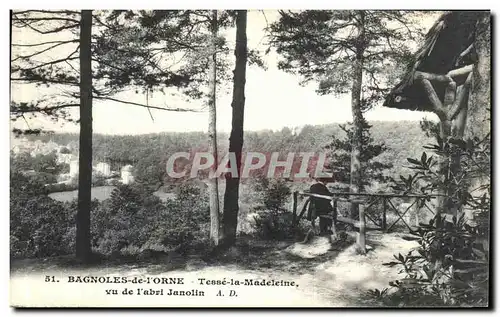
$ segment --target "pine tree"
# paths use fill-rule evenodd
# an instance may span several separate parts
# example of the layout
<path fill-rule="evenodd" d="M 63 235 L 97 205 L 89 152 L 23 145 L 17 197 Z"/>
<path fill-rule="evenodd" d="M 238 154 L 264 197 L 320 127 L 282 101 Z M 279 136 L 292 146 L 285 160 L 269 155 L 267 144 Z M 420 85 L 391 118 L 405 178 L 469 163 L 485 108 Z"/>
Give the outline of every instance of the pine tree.
<path fill-rule="evenodd" d="M 209 93 L 209 126 L 208 130 L 209 140 L 208 145 L 209 151 L 214 158 L 215 164 L 212 164 L 211 173 L 215 173 L 217 167 L 218 157 L 216 118 L 217 76 L 217 56 L 218 24 L 218 17 L 217 10 L 212 10 L 211 29 L 212 34 L 210 51 L 212 51 L 212 55 L 210 58 Z M 211 226 L 210 233 L 210 239 L 214 245 L 219 245 L 219 229 L 220 225 L 219 218 L 219 181 L 217 177 L 214 177 L 209 180 L 209 194 Z"/>
<path fill-rule="evenodd" d="M 360 192 L 366 191 L 367 187 L 376 183 L 385 183 L 391 180 L 390 176 L 385 175 L 385 171 L 393 167 L 393 163 L 385 163 L 376 159 L 388 149 L 384 143 L 376 143 L 372 137 L 370 131 L 372 126 L 363 118 L 361 129 L 362 127 L 361 150 L 361 181 Z M 339 125 L 346 135 L 342 138 L 333 134 L 331 143 L 325 147 L 330 150 L 329 159 L 330 163 L 328 167 L 333 171 L 333 183 L 336 190 L 344 191 L 349 190 L 350 176 L 350 157 L 352 149 L 352 140 L 354 136 L 352 123 Z"/>
<path fill-rule="evenodd" d="M 236 61 L 235 63 L 233 87 L 233 97 L 231 105 L 232 109 L 232 125 L 229 142 L 229 152 L 235 153 L 238 173 L 238 175 L 229 175 L 226 179 L 226 187 L 224 197 L 224 211 L 223 215 L 224 245 L 229 246 L 235 243 L 239 208 L 239 190 L 242 152 L 243 144 L 243 136 L 244 132 L 243 127 L 245 100 L 246 71 L 248 54 L 247 49 L 247 10 L 238 10 L 236 13 L 236 43 L 234 52 Z"/>
<path fill-rule="evenodd" d="M 81 14 L 80 49 L 80 137 L 78 191 L 78 209 L 76 219 L 76 257 L 85 262 L 90 262 L 91 252 L 90 219 L 91 205 L 92 171 L 92 67 L 91 58 L 92 10 L 83 10 Z"/>
<path fill-rule="evenodd" d="M 318 84 L 317 93 L 324 95 L 329 94 L 336 95 L 350 93 L 353 124 L 351 144 L 350 171 L 350 192 L 357 194 L 362 186 L 362 133 L 363 111 L 376 106 L 388 91 L 389 85 L 402 64 L 406 63 L 410 56 L 409 43 L 422 33 L 412 25 L 409 12 L 399 11 L 345 10 L 331 11 L 307 10 L 299 12 L 280 11 L 280 20 L 270 25 L 271 43 L 282 57 L 278 64 L 279 68 L 302 77 L 301 85 L 315 80 Z M 358 214 L 357 205 L 352 204 L 351 218 Z"/>

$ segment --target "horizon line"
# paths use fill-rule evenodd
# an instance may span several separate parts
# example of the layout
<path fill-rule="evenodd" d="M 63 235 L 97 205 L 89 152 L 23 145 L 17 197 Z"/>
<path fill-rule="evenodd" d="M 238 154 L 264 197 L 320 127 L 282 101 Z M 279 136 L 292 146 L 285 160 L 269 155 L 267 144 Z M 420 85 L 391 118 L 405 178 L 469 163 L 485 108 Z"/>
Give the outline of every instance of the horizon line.
<path fill-rule="evenodd" d="M 279 128 L 247 129 L 249 130 L 244 129 L 244 132 L 265 132 L 269 131 L 274 132 L 278 132 L 286 128 L 293 130 L 295 128 L 301 128 L 301 130 L 306 127 L 324 127 L 334 125 L 339 125 L 346 124 L 353 121 L 345 121 L 343 122 L 337 122 L 318 124 L 307 124 L 295 126 L 283 126 Z M 158 134 L 179 133 L 202 133 L 206 135 L 207 131 L 201 130 L 193 130 L 189 131 L 160 131 L 156 132 L 134 133 L 117 133 L 93 132 L 92 135 L 122 136 L 129 136 L 152 135 Z M 42 128 L 42 133 L 39 135 L 30 135 L 35 137 L 46 135 L 67 134 L 79 134 L 79 131 L 63 131 L 43 130 Z M 422 120 L 421 118 L 418 120 L 367 120 L 368 123 L 402 123 L 409 122 L 414 123 L 418 123 Z M 28 137 L 29 135 L 23 135 L 15 136 L 14 132 L 10 130 L 11 138 L 19 138 Z M 223 131 L 217 131 L 217 134 L 222 134 L 231 133 L 231 131 Z M 427 118 L 427 120 L 436 121 L 431 118 Z"/>

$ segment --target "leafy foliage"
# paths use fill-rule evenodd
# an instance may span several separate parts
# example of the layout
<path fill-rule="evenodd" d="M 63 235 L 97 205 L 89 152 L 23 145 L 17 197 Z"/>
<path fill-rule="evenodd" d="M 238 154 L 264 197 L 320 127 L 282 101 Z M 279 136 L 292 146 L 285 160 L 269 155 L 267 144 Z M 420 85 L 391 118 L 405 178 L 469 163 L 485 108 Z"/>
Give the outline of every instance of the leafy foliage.
<path fill-rule="evenodd" d="M 420 123 L 421 128 L 428 137 L 434 137 L 439 136 L 440 132 L 439 124 L 436 122 L 431 121 L 427 119 L 423 119 Z"/>
<path fill-rule="evenodd" d="M 491 158 L 490 156 L 491 146 L 488 135 L 482 141 L 477 137 L 465 140 L 450 138 L 447 140 L 442 140 L 438 135 L 436 144 L 431 144 L 423 147 L 435 153 L 436 155 L 428 155 L 424 151 L 419 159 L 407 158 L 410 164 L 409 168 L 416 171 L 407 178 L 401 177 L 401 181 L 397 182 L 394 189 L 408 192 L 428 194 L 438 194 L 444 191 L 449 202 L 447 207 L 449 212 L 463 205 L 471 204 L 478 197 L 474 197 L 476 193 L 482 191 L 489 196 L 489 183 L 484 184 L 479 187 L 474 189 L 472 194 L 469 191 L 469 187 L 475 180 L 486 178 L 489 180 L 491 173 L 490 162 Z"/>
<path fill-rule="evenodd" d="M 10 204 L 10 231 L 11 255 L 14 257 L 43 257 L 64 254 L 68 254 L 67 244 L 63 242 L 63 238 L 66 233 L 67 226 L 71 221 L 72 213 L 66 204 L 55 201 L 45 195 L 46 191 L 44 187 L 44 183 L 38 179 L 27 176 L 17 172 L 11 173 Z"/>
<path fill-rule="evenodd" d="M 489 294 L 489 280 L 490 250 L 489 252 L 491 195 L 490 182 L 490 139 L 489 134 L 482 140 L 476 138 L 465 140 L 450 139 L 444 141 L 438 138 L 436 144 L 426 146 L 441 158 L 446 158 L 445 162 L 456 167 L 447 167 L 442 164 L 437 164 L 434 156 L 429 156 L 424 152 L 419 159 L 407 159 L 416 172 L 399 182 L 399 188 L 405 188 L 407 192 L 419 190 L 426 195 L 438 191 L 447 194 L 446 212 L 459 217 L 439 213 L 427 225 L 423 224 L 414 234 L 420 247 L 405 256 L 400 254 L 388 266 L 402 266 L 401 272 L 407 276 L 403 279 L 391 282 L 394 292 L 382 291 L 372 291 L 370 295 L 376 297 L 387 305 L 410 306 L 487 306 Z M 464 213 L 453 212 L 467 209 L 474 212 L 474 220 L 468 219 Z M 448 175 L 440 174 L 443 167 L 448 171 Z M 477 187 L 470 188 L 474 183 Z"/>
<path fill-rule="evenodd" d="M 388 289 L 372 291 L 372 295 L 383 293 L 379 298 L 387 305 L 396 306 L 412 306 L 416 307 L 429 306 L 486 306 L 488 301 L 489 267 L 489 256 L 488 235 L 479 227 L 474 228 L 466 224 L 463 217 L 459 219 L 454 218 L 452 222 L 445 221 L 444 217 L 438 215 L 427 225 L 422 225 L 416 233 L 416 237 L 420 247 L 405 256 L 401 254 L 394 256 L 396 260 L 383 265 L 401 267 L 400 273 L 405 273 L 406 277 L 389 283 L 396 291 L 388 293 Z"/>
<path fill-rule="evenodd" d="M 254 216 L 256 233 L 259 238 L 267 240 L 275 240 L 277 241 L 295 238 L 300 235 L 304 236 L 307 230 L 306 226 L 300 226 L 304 224 L 301 222 L 297 228 L 293 228 L 292 225 L 291 213 L 280 210 L 267 210 L 263 211 L 259 211 L 258 215 Z"/>
<path fill-rule="evenodd" d="M 272 178 L 272 179 L 265 177 L 259 177 L 254 183 L 253 189 L 256 191 L 259 196 L 259 198 L 257 202 L 257 206 L 261 206 L 267 209 L 275 211 L 283 210 L 284 204 L 286 200 L 290 197 L 291 193 L 290 187 L 287 185 L 285 180 Z"/>
<path fill-rule="evenodd" d="M 158 248 L 175 248 L 181 245 L 186 247 L 190 242 L 203 240 L 200 230 L 204 230 L 208 225 L 209 217 L 208 206 L 202 197 L 190 198 L 180 195 L 174 200 L 170 200 L 164 203 L 147 189 L 138 185 L 120 185 L 113 192 L 109 200 L 104 201 L 93 217 L 93 246 L 103 254 L 113 254 L 120 253 L 123 249 L 132 247 L 138 250 L 152 246 Z M 185 190 L 189 192 L 190 188 Z"/>
<path fill-rule="evenodd" d="M 254 217 L 254 228 L 257 236 L 263 239 L 277 240 L 281 240 L 293 238 L 301 230 L 295 230 L 292 227 L 292 214 L 285 208 L 285 204 L 289 199 L 292 192 L 290 186 L 285 180 L 265 177 L 258 177 L 251 182 L 251 187 L 256 196 L 253 197 L 252 208 L 257 214 Z"/>

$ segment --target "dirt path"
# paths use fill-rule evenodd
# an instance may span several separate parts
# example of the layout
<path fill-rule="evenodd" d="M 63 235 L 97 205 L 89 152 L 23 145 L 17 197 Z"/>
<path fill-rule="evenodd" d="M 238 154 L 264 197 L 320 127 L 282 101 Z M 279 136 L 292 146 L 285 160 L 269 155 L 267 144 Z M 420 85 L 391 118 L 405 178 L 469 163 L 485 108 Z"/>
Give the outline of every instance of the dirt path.
<path fill-rule="evenodd" d="M 248 254 L 208 264 L 199 260 L 189 261 L 179 269 L 167 271 L 164 263 L 144 266 L 138 265 L 122 265 L 110 267 L 97 267 L 86 269 L 62 268 L 49 262 L 20 266 L 16 266 L 11 275 L 11 301 L 13 305 L 43 306 L 50 305 L 61 306 L 126 307 L 149 306 L 155 307 L 216 306 L 275 307 L 339 307 L 364 306 L 362 294 L 369 289 L 387 287 L 387 282 L 398 277 L 397 269 L 383 266 L 382 263 L 390 261 L 395 253 L 405 253 L 417 244 L 404 240 L 393 234 L 369 235 L 368 240 L 373 249 L 364 256 L 356 254 L 354 245 L 347 246 L 341 251 L 332 250 L 319 238 L 309 245 L 277 245 L 274 249 L 267 251 L 250 250 Z M 119 277 L 129 280 L 143 278 L 180 277 L 184 278 L 184 285 L 146 284 L 133 284 L 70 283 L 71 276 Z M 262 281 L 262 279 L 294 284 L 290 286 L 243 286 L 244 280 Z M 194 294 L 198 290 L 204 292 L 204 296 L 169 296 L 170 289 L 190 291 Z M 138 288 L 144 289 L 163 290 L 163 296 L 153 295 L 136 295 Z M 226 285 L 199 285 L 207 280 L 226 281 Z M 106 290 L 115 290 L 120 294 L 133 290 L 133 295 L 107 295 Z M 53 276 L 60 282 L 45 282 L 45 276 Z M 240 285 L 233 285 L 239 280 Z"/>

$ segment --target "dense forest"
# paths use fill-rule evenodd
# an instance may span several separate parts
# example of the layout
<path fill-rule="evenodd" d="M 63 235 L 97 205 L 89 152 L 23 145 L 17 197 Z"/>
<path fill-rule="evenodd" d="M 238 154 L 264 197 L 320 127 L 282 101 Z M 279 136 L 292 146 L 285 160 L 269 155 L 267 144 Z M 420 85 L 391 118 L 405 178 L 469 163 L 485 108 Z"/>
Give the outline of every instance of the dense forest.
<path fill-rule="evenodd" d="M 93 160 L 99 162 L 109 162 L 114 169 L 125 164 L 133 164 L 136 168 L 136 172 L 139 179 L 149 178 L 145 173 L 152 173 L 151 166 L 158 166 L 156 173 L 165 173 L 165 163 L 168 157 L 175 152 L 205 150 L 207 146 L 205 133 L 199 132 L 164 132 L 166 133 L 135 135 L 109 135 L 95 134 L 93 142 Z M 330 143 L 333 135 L 339 138 L 345 137 L 345 132 L 336 124 L 314 126 L 306 125 L 297 135 L 289 128 L 284 128 L 279 131 L 266 130 L 262 131 L 246 131 L 244 151 L 256 151 L 264 153 L 279 152 L 285 153 L 314 152 L 326 151 L 325 147 Z M 405 167 L 408 157 L 415 157 L 419 155 L 423 145 L 432 142 L 432 138 L 426 135 L 417 121 L 381 122 L 369 122 L 372 126 L 370 133 L 375 143 L 384 143 L 388 149 L 375 159 L 384 162 L 392 163 L 393 167 L 384 171 L 388 175 L 405 175 L 409 172 Z M 45 142 L 52 141 L 61 145 L 77 144 L 78 134 L 64 133 L 55 133 L 27 137 L 30 141 L 39 140 Z M 227 143 L 228 135 L 220 133 L 218 137 L 220 154 L 227 152 Z M 156 175 L 151 179 L 158 180 L 160 176 Z"/>

